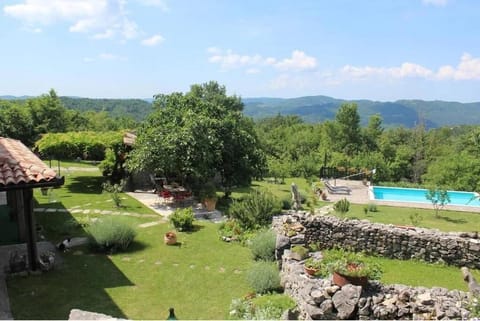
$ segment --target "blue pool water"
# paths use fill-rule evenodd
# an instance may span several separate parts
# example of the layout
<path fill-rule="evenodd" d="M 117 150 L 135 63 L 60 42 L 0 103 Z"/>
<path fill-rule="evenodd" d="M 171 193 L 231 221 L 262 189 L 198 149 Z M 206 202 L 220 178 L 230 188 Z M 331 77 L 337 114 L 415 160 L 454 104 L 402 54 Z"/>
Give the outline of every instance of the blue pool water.
<path fill-rule="evenodd" d="M 387 187 L 373 186 L 373 195 L 375 200 L 386 201 L 410 202 L 425 203 L 432 203 L 426 197 L 427 189 L 404 188 Z M 469 192 L 451 191 L 447 191 L 450 201 L 447 205 L 475 206 L 480 206 L 480 200 L 478 199 L 471 200 L 473 196 L 478 195 L 477 193 Z"/>

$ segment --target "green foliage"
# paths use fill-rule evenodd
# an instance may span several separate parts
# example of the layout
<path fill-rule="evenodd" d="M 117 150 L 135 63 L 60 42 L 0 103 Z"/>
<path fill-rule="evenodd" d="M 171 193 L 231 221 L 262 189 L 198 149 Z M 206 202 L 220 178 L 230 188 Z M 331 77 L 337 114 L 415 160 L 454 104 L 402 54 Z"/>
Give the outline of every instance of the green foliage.
<path fill-rule="evenodd" d="M 270 230 L 264 230 L 258 232 L 251 242 L 251 248 L 253 256 L 255 260 L 271 261 L 275 261 L 275 254 L 276 236 L 274 232 Z"/>
<path fill-rule="evenodd" d="M 252 289 L 258 294 L 262 294 L 280 289 L 280 278 L 278 269 L 276 263 L 270 262 L 261 261 L 256 263 L 247 271 L 246 276 L 247 281 Z"/>
<path fill-rule="evenodd" d="M 342 199 L 334 203 L 334 210 L 339 213 L 344 214 L 348 212 L 350 207 L 350 202 L 345 198 Z"/>
<path fill-rule="evenodd" d="M 177 229 L 181 231 L 190 231 L 192 230 L 194 225 L 193 224 L 194 220 L 195 220 L 193 211 L 194 210 L 190 207 L 187 208 L 177 209 L 171 214 L 169 219 L 172 225 Z"/>
<path fill-rule="evenodd" d="M 237 220 L 230 219 L 220 223 L 219 228 L 219 232 L 221 237 L 225 237 L 234 240 L 240 240 L 241 237 L 244 231 L 240 225 Z"/>
<path fill-rule="evenodd" d="M 446 204 L 450 202 L 450 199 L 448 194 L 446 190 L 437 188 L 432 188 L 427 191 L 425 196 L 427 200 L 430 200 L 435 211 L 435 216 L 438 217 L 438 214 L 439 210 L 443 208 Z"/>
<path fill-rule="evenodd" d="M 479 318 L 480 316 L 480 296 L 477 295 L 477 296 L 472 295 L 468 308 L 468 309 L 470 312 L 470 318 Z"/>
<path fill-rule="evenodd" d="M 280 213 L 280 205 L 276 198 L 271 193 L 255 190 L 238 200 L 234 200 L 228 212 L 231 218 L 237 219 L 243 229 L 254 229 L 269 225 L 273 216 L 276 214 Z"/>
<path fill-rule="evenodd" d="M 309 251 L 309 249 L 304 246 L 300 245 L 295 245 L 290 248 L 291 252 L 298 254 L 301 259 L 305 259 L 308 255 Z"/>
<path fill-rule="evenodd" d="M 376 280 L 381 278 L 382 274 L 382 270 L 379 264 L 372 258 L 366 257 L 363 253 L 346 251 L 346 250 L 340 248 L 336 249 L 333 249 L 323 252 L 323 259 L 310 258 L 305 261 L 305 267 L 312 267 L 319 270 L 316 275 L 321 276 L 325 276 L 330 273 L 337 272 L 345 276 L 358 277 L 366 277 L 370 280 Z"/>
<path fill-rule="evenodd" d="M 133 241 L 136 235 L 136 231 L 128 224 L 119 218 L 103 218 L 90 225 L 87 229 L 93 248 L 102 252 L 110 252 L 125 251 Z"/>
<path fill-rule="evenodd" d="M 409 215 L 410 223 L 411 221 L 412 225 L 417 226 L 422 222 L 423 218 L 424 217 L 417 212 L 416 212 Z"/>
<path fill-rule="evenodd" d="M 112 200 L 117 208 L 122 206 L 122 195 L 121 197 L 125 184 L 124 180 L 119 183 L 113 184 L 109 182 L 105 182 L 102 184 L 103 192 L 105 193 L 109 193 Z"/>
<path fill-rule="evenodd" d="M 177 93 L 155 96 L 154 110 L 139 129 L 135 148 L 131 154 L 128 165 L 131 170 L 147 170 L 151 172 L 163 173 L 167 177 L 174 176 L 193 185 L 201 187 L 198 182 L 210 181 L 219 173 L 222 185 L 226 190 L 235 185 L 248 185 L 251 181 L 252 177 L 260 175 L 265 163 L 265 158 L 253 126 L 253 122 L 242 114 L 243 105 L 239 97 L 226 95 L 226 89 L 215 82 L 210 82 L 200 85 L 192 85 L 190 91 L 185 94 Z"/>
<path fill-rule="evenodd" d="M 282 206 L 281 205 L 282 210 L 287 210 L 291 209 L 292 205 L 291 200 L 290 198 L 285 198 L 281 200 Z"/>
<path fill-rule="evenodd" d="M 378 209 L 376 204 L 374 203 L 369 203 L 368 206 L 368 211 L 371 212 L 378 212 Z"/>
<path fill-rule="evenodd" d="M 251 299 L 246 298 L 238 299 L 233 299 L 230 308 L 230 319 L 241 320 L 279 320 L 284 312 L 285 310 L 293 309 L 296 305 L 294 301 L 289 296 L 281 294 L 267 294 L 265 295 L 257 296 Z"/>
<path fill-rule="evenodd" d="M 105 155 L 105 151 L 107 147 L 118 149 L 123 145 L 123 132 L 103 132 L 99 133 L 95 132 L 69 132 L 67 133 L 52 133 L 44 134 L 41 139 L 36 142 L 35 146 L 41 154 L 49 158 L 64 159 L 74 159 L 78 158 L 99 161 L 104 159 Z"/>

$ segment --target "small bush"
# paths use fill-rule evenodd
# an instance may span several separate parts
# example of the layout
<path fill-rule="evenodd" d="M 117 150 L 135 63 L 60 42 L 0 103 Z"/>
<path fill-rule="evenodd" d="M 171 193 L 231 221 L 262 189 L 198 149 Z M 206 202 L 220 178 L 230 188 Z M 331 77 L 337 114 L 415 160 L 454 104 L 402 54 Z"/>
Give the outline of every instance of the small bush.
<path fill-rule="evenodd" d="M 242 228 L 247 229 L 255 229 L 269 225 L 273 216 L 281 212 L 280 203 L 271 193 L 255 190 L 241 199 L 233 202 L 229 210 L 229 215 L 238 221 Z"/>
<path fill-rule="evenodd" d="M 255 260 L 274 261 L 275 255 L 276 235 L 270 230 L 258 232 L 256 236 L 252 240 L 251 246 L 251 250 Z"/>
<path fill-rule="evenodd" d="M 291 298 L 286 295 L 280 294 L 268 294 L 249 299 L 233 299 L 230 306 L 230 319 L 240 320 L 279 320 L 285 310 L 292 309 L 297 305 L 295 303 Z"/>
<path fill-rule="evenodd" d="M 368 206 L 368 211 L 371 212 L 378 212 L 378 209 L 376 204 L 374 203 L 369 203 Z"/>
<path fill-rule="evenodd" d="M 87 232 L 89 233 L 91 244 L 96 250 L 103 252 L 108 252 L 125 251 L 132 242 L 136 235 L 136 231 L 129 225 L 118 218 L 108 218 L 99 220 L 92 224 L 87 228 Z"/>
<path fill-rule="evenodd" d="M 273 291 L 280 289 L 280 278 L 278 269 L 275 263 L 269 262 L 256 262 L 247 272 L 246 277 L 247 281 L 251 287 L 257 294 L 261 294 Z"/>
<path fill-rule="evenodd" d="M 285 210 L 290 210 L 292 206 L 291 201 L 291 199 L 287 198 L 285 198 L 281 200 L 282 205 L 282 209 Z"/>
<path fill-rule="evenodd" d="M 121 207 L 121 194 L 125 186 L 125 182 L 123 179 L 120 183 L 116 184 L 111 184 L 110 182 L 106 182 L 102 184 L 103 192 L 105 193 L 109 193 L 111 197 L 111 198 L 114 203 L 116 207 Z"/>
<path fill-rule="evenodd" d="M 182 209 L 177 209 L 171 214 L 170 219 L 171 224 L 178 230 L 183 231 L 189 231 L 193 229 L 194 216 L 193 209 L 191 208 L 186 208 Z"/>
<path fill-rule="evenodd" d="M 340 213 L 343 214 L 347 213 L 349 211 L 350 203 L 346 198 L 343 198 L 335 203 L 334 205 L 334 209 L 335 211 Z"/>

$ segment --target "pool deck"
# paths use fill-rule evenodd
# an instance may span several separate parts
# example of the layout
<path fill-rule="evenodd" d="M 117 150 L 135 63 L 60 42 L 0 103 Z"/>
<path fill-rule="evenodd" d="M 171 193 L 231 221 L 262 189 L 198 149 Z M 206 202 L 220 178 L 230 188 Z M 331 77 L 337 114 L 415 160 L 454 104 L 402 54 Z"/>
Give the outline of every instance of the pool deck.
<path fill-rule="evenodd" d="M 362 181 L 335 179 L 337 180 L 331 179 L 330 183 L 335 186 L 347 186 L 351 189 L 351 193 L 349 195 L 343 194 L 328 194 L 327 200 L 330 201 L 335 202 L 341 199 L 345 198 L 354 204 L 367 204 L 372 203 L 380 205 L 417 208 L 428 209 L 432 209 L 432 205 L 427 203 L 421 203 L 399 202 L 389 201 L 371 200 L 368 186 L 365 186 Z M 480 213 L 480 207 L 474 206 L 445 205 L 444 210 L 448 210 Z"/>

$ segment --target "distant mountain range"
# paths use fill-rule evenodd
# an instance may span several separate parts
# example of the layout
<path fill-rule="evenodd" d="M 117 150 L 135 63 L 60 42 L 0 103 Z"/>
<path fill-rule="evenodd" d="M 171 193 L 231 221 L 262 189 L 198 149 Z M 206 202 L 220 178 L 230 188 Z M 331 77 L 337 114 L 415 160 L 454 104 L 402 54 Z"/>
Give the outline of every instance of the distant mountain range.
<path fill-rule="evenodd" d="M 466 103 L 439 101 L 407 100 L 398 100 L 394 102 L 382 102 L 367 100 L 345 100 L 324 96 L 307 96 L 287 99 L 277 98 L 241 98 L 245 105 L 244 113 L 255 119 L 274 116 L 278 114 L 287 115 L 297 115 L 307 122 L 321 122 L 334 119 L 339 107 L 343 103 L 357 103 L 362 125 L 367 124 L 369 117 L 375 114 L 380 114 L 383 119 L 384 127 L 391 127 L 402 126 L 410 128 L 422 122 L 429 128 L 433 128 L 445 126 L 468 125 L 480 125 L 480 102 Z M 83 111 L 88 110 L 105 111 L 114 116 L 131 116 L 138 120 L 144 119 L 151 111 L 151 99 L 95 99 L 75 97 L 59 97 L 67 108 Z M 0 96 L 0 99 L 14 100 L 32 98 L 28 96 L 17 97 L 13 96 Z"/>
<path fill-rule="evenodd" d="M 480 102 L 466 103 L 439 101 L 407 100 L 400 100 L 393 102 L 382 102 L 367 100 L 345 100 L 324 96 L 309 96 L 289 99 L 271 98 L 247 98 L 243 99 L 245 106 L 244 110 L 245 114 L 255 118 L 274 116 L 278 114 L 287 115 L 297 115 L 307 122 L 320 122 L 334 119 L 338 109 L 342 103 L 357 103 L 362 125 L 367 124 L 370 116 L 379 113 L 383 119 L 384 126 L 389 127 L 401 126 L 408 127 L 413 127 L 422 122 L 429 128 L 433 128 L 445 126 L 466 125 L 480 124 Z"/>

